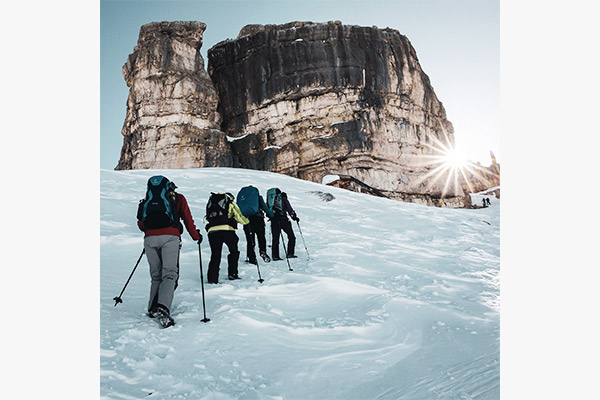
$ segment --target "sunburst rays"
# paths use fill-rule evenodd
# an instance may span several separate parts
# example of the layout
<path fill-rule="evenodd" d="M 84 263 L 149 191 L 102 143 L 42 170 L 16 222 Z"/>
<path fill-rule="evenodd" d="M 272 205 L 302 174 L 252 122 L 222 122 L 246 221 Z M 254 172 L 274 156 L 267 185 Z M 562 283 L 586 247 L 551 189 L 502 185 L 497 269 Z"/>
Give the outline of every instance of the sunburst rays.
<path fill-rule="evenodd" d="M 432 142 L 424 144 L 426 148 L 430 150 L 431 154 L 418 155 L 418 166 L 427 168 L 430 170 L 414 182 L 416 186 L 426 184 L 426 190 L 429 192 L 436 187 L 442 186 L 441 195 L 442 200 L 447 197 L 449 193 L 455 196 L 464 196 L 466 188 L 470 194 L 474 192 L 472 182 L 478 181 L 487 186 L 489 182 L 484 176 L 484 170 L 481 166 L 468 161 L 461 145 L 456 143 L 444 132 L 444 142 L 435 137 L 432 137 Z"/>

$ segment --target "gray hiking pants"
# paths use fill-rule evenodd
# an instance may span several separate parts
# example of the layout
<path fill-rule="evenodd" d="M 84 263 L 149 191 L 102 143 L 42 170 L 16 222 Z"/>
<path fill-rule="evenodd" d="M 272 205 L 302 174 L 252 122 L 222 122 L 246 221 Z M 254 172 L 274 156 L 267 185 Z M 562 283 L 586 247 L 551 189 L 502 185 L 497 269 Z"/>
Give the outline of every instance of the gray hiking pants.
<path fill-rule="evenodd" d="M 158 236 L 149 236 L 144 239 L 144 246 L 150 269 L 151 283 L 148 310 L 152 310 L 158 303 L 166 307 L 170 311 L 178 278 L 179 270 L 179 255 L 181 244 L 181 238 L 171 235 L 160 235 Z"/>

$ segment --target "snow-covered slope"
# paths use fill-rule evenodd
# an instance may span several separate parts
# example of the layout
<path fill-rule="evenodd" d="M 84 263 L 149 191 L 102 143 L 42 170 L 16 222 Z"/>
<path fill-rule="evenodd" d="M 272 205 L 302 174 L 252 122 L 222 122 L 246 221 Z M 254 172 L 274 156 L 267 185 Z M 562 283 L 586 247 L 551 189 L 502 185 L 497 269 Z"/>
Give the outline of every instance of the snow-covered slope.
<path fill-rule="evenodd" d="M 104 399 L 176 398 L 193 399 L 499 399 L 499 268 L 500 234 L 499 202 L 492 198 L 491 207 L 475 210 L 460 210 L 436 208 L 378 198 L 268 172 L 222 168 L 207 168 L 190 170 L 101 171 L 101 394 Z M 264 283 L 258 283 L 257 267 L 243 262 L 247 243 L 240 227 L 240 280 L 231 282 L 226 279 L 226 249 L 222 256 L 220 285 L 205 285 L 206 313 L 211 322 L 201 323 L 203 316 L 198 247 L 185 232 L 180 260 L 180 278 L 172 310 L 176 326 L 160 330 L 155 322 L 145 316 L 150 280 L 146 258 L 142 260 L 122 297 L 123 303 L 115 307 L 113 297 L 118 296 L 142 251 L 143 235 L 135 226 L 137 203 L 144 195 L 147 178 L 159 173 L 174 181 L 188 200 L 194 219 L 206 238 L 202 245 L 203 270 L 205 278 L 210 253 L 202 221 L 209 192 L 228 191 L 236 195 L 241 187 L 252 184 L 264 195 L 271 186 L 285 190 L 298 215 L 308 253 L 295 223 L 297 259 L 290 260 L 292 272 L 284 261 L 259 264 Z M 336 199 L 325 202 L 317 192 L 331 193 Z"/>

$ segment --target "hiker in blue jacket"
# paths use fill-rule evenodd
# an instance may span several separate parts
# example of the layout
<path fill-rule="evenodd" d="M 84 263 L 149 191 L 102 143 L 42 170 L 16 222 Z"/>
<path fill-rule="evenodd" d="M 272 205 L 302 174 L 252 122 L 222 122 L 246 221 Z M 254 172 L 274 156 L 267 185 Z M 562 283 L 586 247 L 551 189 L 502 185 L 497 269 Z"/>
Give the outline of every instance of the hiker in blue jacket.
<path fill-rule="evenodd" d="M 271 209 L 274 215 L 270 219 L 271 223 L 272 241 L 272 260 L 282 260 L 279 255 L 279 241 L 282 231 L 285 232 L 288 238 L 286 253 L 287 258 L 296 258 L 295 251 L 295 246 L 296 238 L 292 228 L 291 223 L 287 217 L 288 214 L 294 221 L 299 222 L 299 218 L 293 209 L 287 197 L 286 193 L 277 188 L 271 188 L 267 194 L 267 204 Z"/>

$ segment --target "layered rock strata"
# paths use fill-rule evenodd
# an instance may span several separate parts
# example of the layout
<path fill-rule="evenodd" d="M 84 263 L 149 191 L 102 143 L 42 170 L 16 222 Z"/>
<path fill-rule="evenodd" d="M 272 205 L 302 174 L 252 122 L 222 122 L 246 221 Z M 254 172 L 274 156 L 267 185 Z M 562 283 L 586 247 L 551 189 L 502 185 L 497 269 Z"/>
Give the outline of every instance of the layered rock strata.
<path fill-rule="evenodd" d="M 243 28 L 237 38 L 219 43 L 208 50 L 208 71 L 219 94 L 219 111 L 223 118 L 221 128 L 231 139 L 233 166 L 278 172 L 317 182 L 330 173 L 349 175 L 383 192 L 389 197 L 433 205 L 466 207 L 469 200 L 461 188 L 449 191 L 445 184 L 446 175 L 429 174 L 435 169 L 430 158 L 440 143 L 447 145 L 453 142 L 453 128 L 426 75 L 421 68 L 414 49 L 407 38 L 395 30 L 343 25 L 339 22 L 320 23 L 294 22 L 283 25 L 250 25 Z"/>
<path fill-rule="evenodd" d="M 199 22 L 158 22 L 141 26 L 138 43 L 123 68 L 123 75 L 130 90 L 127 102 L 127 114 L 122 130 L 124 141 L 117 169 L 172 168 L 186 168 L 204 166 L 224 166 L 231 165 L 230 147 L 224 134 L 220 129 L 221 118 L 217 110 L 219 98 L 205 67 L 200 51 L 206 24 Z"/>

